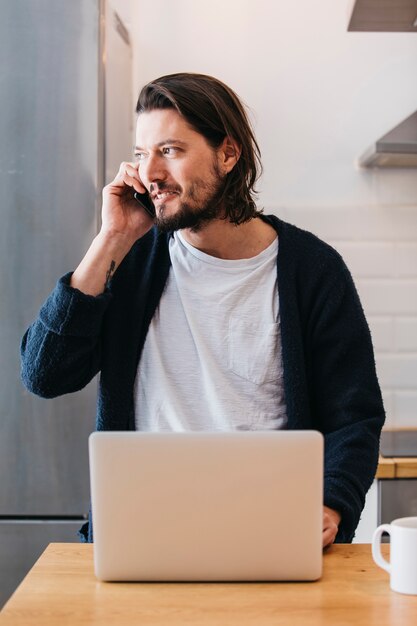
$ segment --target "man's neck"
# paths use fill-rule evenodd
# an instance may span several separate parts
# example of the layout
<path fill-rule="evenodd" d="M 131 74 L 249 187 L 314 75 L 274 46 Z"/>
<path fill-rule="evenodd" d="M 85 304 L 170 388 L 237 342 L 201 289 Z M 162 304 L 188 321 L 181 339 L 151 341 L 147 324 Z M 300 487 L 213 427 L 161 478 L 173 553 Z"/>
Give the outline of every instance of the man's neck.
<path fill-rule="evenodd" d="M 254 257 L 268 247 L 274 240 L 277 236 L 275 229 L 260 218 L 255 218 L 238 226 L 225 220 L 214 220 L 205 225 L 199 231 L 194 232 L 190 229 L 185 229 L 181 231 L 184 238 L 189 244 L 201 251 L 212 256 L 224 259 L 234 260 Z"/>

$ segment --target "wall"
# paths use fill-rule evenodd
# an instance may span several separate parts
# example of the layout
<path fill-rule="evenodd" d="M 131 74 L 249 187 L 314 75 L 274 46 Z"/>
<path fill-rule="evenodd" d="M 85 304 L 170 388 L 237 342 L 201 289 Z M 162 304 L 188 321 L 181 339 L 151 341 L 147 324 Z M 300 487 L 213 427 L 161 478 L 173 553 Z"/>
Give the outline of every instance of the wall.
<path fill-rule="evenodd" d="M 209 3 L 192 0 L 137 0 L 130 8 L 134 50 L 134 94 L 147 81 L 163 74 L 180 71 L 193 71 L 212 74 L 230 84 L 249 106 L 263 156 L 264 174 L 260 186 L 260 203 L 265 209 L 315 233 L 336 247 L 343 255 L 354 276 L 373 335 L 378 373 L 384 396 L 389 426 L 417 426 L 417 170 L 360 170 L 355 160 L 371 144 L 417 108 L 417 35 L 402 33 L 347 33 L 349 2 L 329 0 L 312 1 L 213 0 Z"/>

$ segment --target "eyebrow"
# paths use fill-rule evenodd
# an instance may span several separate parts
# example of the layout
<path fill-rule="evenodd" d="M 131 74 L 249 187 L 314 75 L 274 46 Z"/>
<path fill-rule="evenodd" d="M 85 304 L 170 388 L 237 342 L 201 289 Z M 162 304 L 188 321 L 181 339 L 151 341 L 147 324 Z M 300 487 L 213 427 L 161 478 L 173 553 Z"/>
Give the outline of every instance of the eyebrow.
<path fill-rule="evenodd" d="M 158 143 L 157 142 L 156 147 L 161 147 L 167 144 L 179 144 L 185 146 L 187 145 L 187 143 L 181 140 L 173 138 L 168 138 Z M 134 147 L 135 151 L 142 150 L 141 146 L 136 146 Z"/>

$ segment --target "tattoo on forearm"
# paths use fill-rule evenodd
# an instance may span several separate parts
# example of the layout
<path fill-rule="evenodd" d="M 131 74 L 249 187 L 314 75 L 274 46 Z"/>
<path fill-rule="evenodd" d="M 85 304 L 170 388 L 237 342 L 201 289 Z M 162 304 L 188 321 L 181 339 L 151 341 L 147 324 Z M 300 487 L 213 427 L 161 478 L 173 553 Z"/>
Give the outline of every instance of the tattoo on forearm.
<path fill-rule="evenodd" d="M 105 288 L 106 290 L 109 286 L 110 281 L 114 273 L 116 264 L 114 260 L 112 260 L 109 268 L 106 274 Z"/>

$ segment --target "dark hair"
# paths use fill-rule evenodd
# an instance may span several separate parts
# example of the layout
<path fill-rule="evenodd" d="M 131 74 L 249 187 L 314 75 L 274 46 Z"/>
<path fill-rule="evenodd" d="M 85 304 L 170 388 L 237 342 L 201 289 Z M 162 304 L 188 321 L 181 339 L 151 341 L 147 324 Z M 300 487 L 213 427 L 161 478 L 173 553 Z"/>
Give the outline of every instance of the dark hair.
<path fill-rule="evenodd" d="M 140 92 L 136 108 L 137 114 L 158 109 L 173 108 L 198 132 L 205 137 L 209 145 L 215 149 L 219 147 L 227 135 L 231 138 L 242 148 L 240 158 L 232 170 L 227 174 L 224 189 L 220 199 L 225 209 L 225 215 L 232 223 L 239 224 L 259 215 L 261 211 L 257 209 L 255 201 L 256 191 L 254 186 L 262 171 L 260 151 L 243 104 L 233 90 L 219 80 L 207 75 L 191 73 L 177 73 L 158 78 L 144 86 Z"/>

